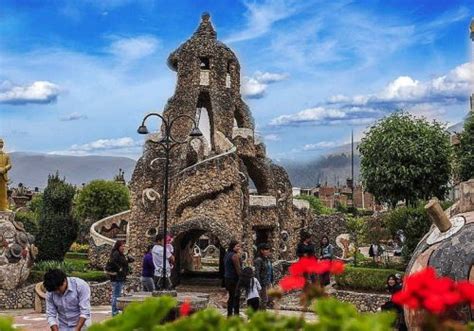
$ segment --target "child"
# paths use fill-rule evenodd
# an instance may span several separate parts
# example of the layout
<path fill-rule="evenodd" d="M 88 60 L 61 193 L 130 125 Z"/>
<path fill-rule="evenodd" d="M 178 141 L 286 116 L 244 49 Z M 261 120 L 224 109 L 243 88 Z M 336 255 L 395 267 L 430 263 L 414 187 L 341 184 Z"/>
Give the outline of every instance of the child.
<path fill-rule="evenodd" d="M 246 267 L 241 272 L 237 288 L 238 293 L 237 293 L 240 298 L 241 289 L 245 290 L 245 293 L 247 301 L 247 306 L 252 308 L 255 311 L 259 309 L 260 303 L 260 299 L 259 292 L 262 288 L 258 280 L 254 277 L 254 273 L 252 268 Z"/>

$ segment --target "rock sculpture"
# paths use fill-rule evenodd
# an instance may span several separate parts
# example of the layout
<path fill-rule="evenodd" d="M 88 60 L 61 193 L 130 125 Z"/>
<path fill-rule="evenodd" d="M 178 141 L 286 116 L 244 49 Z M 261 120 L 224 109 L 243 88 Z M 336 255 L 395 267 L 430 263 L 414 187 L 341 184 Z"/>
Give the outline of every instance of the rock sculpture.
<path fill-rule="evenodd" d="M 35 258 L 38 252 L 34 244 L 34 237 L 26 232 L 22 223 L 15 221 L 13 212 L 6 212 L 4 211 L 0 213 L 0 289 L 13 289 L 18 287 L 24 283 L 28 277 Z"/>
<path fill-rule="evenodd" d="M 435 268 L 438 274 L 442 276 L 447 276 L 455 280 L 466 280 L 474 281 L 474 271 L 473 267 L 474 261 L 474 179 L 460 184 L 461 199 L 454 205 L 449 210 L 443 211 L 437 200 L 431 200 L 425 207 L 433 224 L 430 230 L 419 243 L 407 268 L 407 274 L 414 273 L 428 266 Z M 406 317 L 408 325 L 416 329 L 419 318 L 416 312 L 406 310 Z M 473 315 L 470 307 L 465 306 L 457 312 L 459 319 L 466 321 L 471 320 Z"/>

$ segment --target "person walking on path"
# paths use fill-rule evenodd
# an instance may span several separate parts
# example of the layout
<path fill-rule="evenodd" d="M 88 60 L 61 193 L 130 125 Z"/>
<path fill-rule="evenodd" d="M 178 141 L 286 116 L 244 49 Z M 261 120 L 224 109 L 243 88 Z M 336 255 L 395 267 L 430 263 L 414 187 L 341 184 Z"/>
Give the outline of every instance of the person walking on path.
<path fill-rule="evenodd" d="M 163 275 L 163 269 L 164 237 L 161 233 L 156 236 L 155 243 L 152 250 L 152 256 L 153 262 L 155 269 L 154 275 L 155 287 L 156 290 L 169 290 L 172 286 L 170 278 L 171 276 L 171 264 L 174 263 L 174 257 L 171 251 L 167 249 L 166 254 L 166 275 Z"/>
<path fill-rule="evenodd" d="M 320 258 L 323 260 L 332 260 L 334 256 L 334 248 L 332 244 L 330 244 L 329 239 L 327 235 L 324 235 L 321 240 L 320 245 Z M 327 272 L 322 274 L 320 279 L 321 285 L 321 286 L 325 286 L 330 284 L 330 274 L 331 273 Z"/>
<path fill-rule="evenodd" d="M 91 323 L 90 300 L 90 287 L 84 280 L 74 277 L 67 277 L 65 273 L 58 269 L 51 269 L 44 276 L 43 284 L 47 292 L 46 297 L 46 315 L 51 331 L 85 331 Z"/>
<path fill-rule="evenodd" d="M 254 261 L 255 273 L 255 277 L 258 281 L 261 286 L 260 294 L 261 304 L 261 308 L 264 309 L 268 308 L 269 303 L 269 299 L 267 294 L 267 290 L 272 286 L 273 282 L 273 270 L 272 263 L 270 259 L 271 249 L 270 245 L 267 243 L 263 243 L 258 245 L 257 256 Z"/>
<path fill-rule="evenodd" d="M 117 300 L 121 295 L 124 283 L 129 273 L 129 263 L 133 262 L 133 258 L 125 256 L 125 242 L 122 240 L 117 240 L 111 252 L 109 262 L 107 263 L 106 270 L 109 275 L 112 286 L 112 297 L 111 301 L 112 311 L 112 316 L 118 315 L 119 311 L 117 307 Z"/>
<path fill-rule="evenodd" d="M 253 268 L 247 267 L 242 270 L 237 286 L 237 299 L 239 299 L 241 291 L 244 290 L 247 302 L 247 306 L 253 309 L 254 311 L 259 310 L 260 306 L 260 298 L 259 293 L 263 289 L 258 280 L 254 275 Z"/>
<path fill-rule="evenodd" d="M 227 312 L 227 317 L 234 315 L 239 315 L 239 299 L 237 291 L 237 285 L 241 272 L 241 266 L 242 264 L 240 255 L 241 247 L 240 243 L 236 240 L 232 240 L 229 245 L 227 252 L 224 258 L 224 273 L 225 287 L 228 293 Z"/>
<path fill-rule="evenodd" d="M 144 292 L 152 292 L 155 290 L 154 281 L 154 274 L 155 268 L 151 251 L 152 251 L 153 245 L 149 245 L 143 258 L 142 269 L 142 273 L 141 278 L 142 288 Z"/>

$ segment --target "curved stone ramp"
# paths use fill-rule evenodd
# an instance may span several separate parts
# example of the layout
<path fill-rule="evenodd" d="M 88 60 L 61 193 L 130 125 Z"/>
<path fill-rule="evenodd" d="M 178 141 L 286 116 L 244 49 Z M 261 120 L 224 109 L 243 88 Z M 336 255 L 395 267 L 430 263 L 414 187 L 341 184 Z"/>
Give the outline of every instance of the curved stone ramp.
<path fill-rule="evenodd" d="M 96 222 L 90 227 L 90 236 L 91 238 L 89 242 L 90 246 L 88 257 L 91 265 L 97 268 L 103 268 L 107 262 L 111 250 L 113 246 L 118 239 L 126 240 L 126 233 L 121 237 L 110 238 L 101 233 L 101 228 L 110 229 L 114 226 L 119 227 L 125 221 L 128 223 L 131 216 L 131 209 L 117 214 L 107 217 Z M 128 235 L 128 224 L 126 232 Z"/>

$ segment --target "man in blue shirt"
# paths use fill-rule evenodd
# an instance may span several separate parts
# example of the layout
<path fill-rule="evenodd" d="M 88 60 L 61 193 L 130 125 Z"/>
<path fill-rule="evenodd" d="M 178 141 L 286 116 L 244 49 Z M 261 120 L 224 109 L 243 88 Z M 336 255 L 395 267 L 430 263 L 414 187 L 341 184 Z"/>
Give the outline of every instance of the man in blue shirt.
<path fill-rule="evenodd" d="M 58 269 L 54 269 L 47 272 L 44 276 L 43 284 L 47 292 L 46 301 L 46 312 L 47 318 L 51 331 L 84 331 L 91 324 L 90 303 L 90 289 L 88 284 L 82 279 L 74 277 L 67 277 L 65 273 Z"/>

